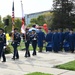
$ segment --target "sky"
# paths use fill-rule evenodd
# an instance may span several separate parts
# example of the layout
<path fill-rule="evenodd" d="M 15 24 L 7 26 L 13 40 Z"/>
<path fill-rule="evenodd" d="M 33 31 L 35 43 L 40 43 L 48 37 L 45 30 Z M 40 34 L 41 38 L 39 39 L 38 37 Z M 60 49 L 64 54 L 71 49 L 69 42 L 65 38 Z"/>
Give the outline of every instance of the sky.
<path fill-rule="evenodd" d="M 22 0 L 23 6 L 24 14 L 28 14 L 38 12 L 49 10 L 51 10 L 53 2 L 53 0 Z M 10 15 L 11 17 L 12 13 L 12 4 L 13 0 L 0 0 L 0 15 L 3 17 L 7 16 L 5 15 Z M 22 11 L 21 6 L 21 0 L 14 0 L 14 4 L 15 10 L 14 9 L 15 17 L 22 17 L 22 13 L 21 9 Z"/>

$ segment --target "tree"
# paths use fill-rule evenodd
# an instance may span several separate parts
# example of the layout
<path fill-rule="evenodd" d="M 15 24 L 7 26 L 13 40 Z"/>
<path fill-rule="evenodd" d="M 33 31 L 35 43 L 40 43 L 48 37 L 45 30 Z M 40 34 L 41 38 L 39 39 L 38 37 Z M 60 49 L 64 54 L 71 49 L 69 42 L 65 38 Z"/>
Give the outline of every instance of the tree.
<path fill-rule="evenodd" d="M 56 28 L 60 28 L 73 27 L 74 26 L 73 23 L 72 18 L 74 17 L 71 16 L 71 12 L 73 8 L 74 5 L 72 1 L 70 0 L 53 0 L 53 12 L 54 10 L 53 18 L 53 22 L 52 27 Z"/>
<path fill-rule="evenodd" d="M 34 24 L 38 24 L 37 18 L 32 18 L 30 22 L 30 23 Z"/>
<path fill-rule="evenodd" d="M 2 20 L 2 17 L 0 15 L 0 27 L 3 28 L 4 28 Z"/>
<path fill-rule="evenodd" d="M 45 16 L 44 20 L 45 18 L 45 21 L 49 28 L 50 28 L 52 24 L 53 12 L 45 12 L 47 13 L 43 14 Z"/>
<path fill-rule="evenodd" d="M 45 16 L 44 15 L 40 15 L 36 18 L 32 18 L 30 22 L 32 24 L 38 24 L 40 26 L 44 24 L 45 22 L 46 24 L 45 20 Z"/>
<path fill-rule="evenodd" d="M 19 32 L 21 30 L 21 26 L 22 24 L 21 19 L 17 18 L 15 20 L 15 27 L 19 29 Z"/>
<path fill-rule="evenodd" d="M 45 16 L 44 15 L 40 15 L 39 17 L 38 15 L 37 22 L 38 20 L 38 25 L 40 25 L 40 26 L 44 24 L 45 22 L 46 24 L 45 20 Z"/>
<path fill-rule="evenodd" d="M 5 22 L 5 19 L 9 19 L 9 25 L 6 26 L 3 24 L 4 27 L 6 32 L 11 32 L 12 30 L 12 17 L 9 15 L 7 15 L 7 16 L 3 18 L 3 22 Z M 19 30 L 20 32 L 21 26 L 21 19 L 17 18 L 15 18 L 15 23 L 14 27 L 17 27 Z"/>

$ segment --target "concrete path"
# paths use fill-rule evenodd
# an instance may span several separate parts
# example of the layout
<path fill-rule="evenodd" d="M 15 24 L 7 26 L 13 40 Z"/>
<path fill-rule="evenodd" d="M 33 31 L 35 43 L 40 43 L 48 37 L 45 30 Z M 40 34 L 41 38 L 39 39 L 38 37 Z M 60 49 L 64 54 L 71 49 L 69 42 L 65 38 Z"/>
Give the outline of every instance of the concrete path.
<path fill-rule="evenodd" d="M 8 61 L 4 63 L 0 62 L 0 75 L 23 75 L 28 73 L 37 72 L 41 72 L 48 73 L 56 75 L 75 75 L 75 71 L 72 71 L 60 69 L 52 68 L 56 65 L 61 64 L 74 60 L 75 60 L 75 53 L 67 53 L 63 52 L 57 53 L 48 52 L 38 53 L 37 51 L 37 56 L 32 56 L 32 51 L 31 53 L 31 57 L 25 58 L 24 56 L 25 52 L 23 51 L 19 51 L 20 57 L 20 59 L 19 60 L 15 60 L 15 61 L 10 58 L 12 58 L 12 54 L 7 54 L 6 56 L 7 60 Z"/>

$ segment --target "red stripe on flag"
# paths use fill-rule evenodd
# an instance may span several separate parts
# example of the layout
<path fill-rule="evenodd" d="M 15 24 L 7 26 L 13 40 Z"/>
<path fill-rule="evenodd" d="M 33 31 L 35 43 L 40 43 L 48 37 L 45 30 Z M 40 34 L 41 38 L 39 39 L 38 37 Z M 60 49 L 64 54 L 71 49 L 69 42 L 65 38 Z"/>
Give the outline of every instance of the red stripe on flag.
<path fill-rule="evenodd" d="M 21 29 L 21 33 L 25 33 L 25 23 L 24 14 L 22 1 L 21 0 L 21 4 L 22 14 L 22 24 Z"/>

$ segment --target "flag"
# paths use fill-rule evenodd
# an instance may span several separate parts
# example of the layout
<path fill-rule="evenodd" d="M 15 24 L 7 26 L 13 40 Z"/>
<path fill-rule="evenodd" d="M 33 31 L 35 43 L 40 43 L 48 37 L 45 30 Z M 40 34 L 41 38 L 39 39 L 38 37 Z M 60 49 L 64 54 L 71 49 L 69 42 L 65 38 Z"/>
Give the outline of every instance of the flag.
<path fill-rule="evenodd" d="M 21 29 L 21 33 L 25 33 L 25 19 L 24 14 L 22 1 L 21 0 L 21 4 L 22 14 L 22 24 Z"/>
<path fill-rule="evenodd" d="M 12 7 L 12 40 L 14 40 L 14 2 L 13 0 Z"/>

